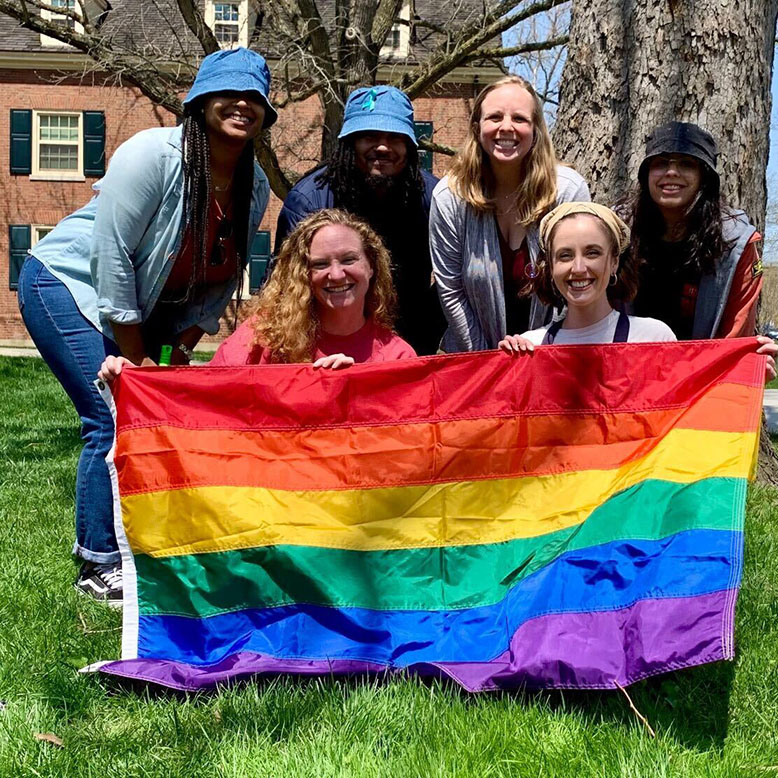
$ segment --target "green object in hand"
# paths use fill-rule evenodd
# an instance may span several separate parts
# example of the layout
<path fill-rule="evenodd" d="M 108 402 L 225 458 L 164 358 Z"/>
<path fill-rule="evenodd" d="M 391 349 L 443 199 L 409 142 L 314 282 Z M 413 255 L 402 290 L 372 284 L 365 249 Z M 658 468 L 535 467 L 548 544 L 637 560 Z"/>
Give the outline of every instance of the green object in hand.
<path fill-rule="evenodd" d="M 159 363 L 157 363 L 161 366 L 170 366 L 173 347 L 170 345 L 162 345 L 160 354 Z"/>

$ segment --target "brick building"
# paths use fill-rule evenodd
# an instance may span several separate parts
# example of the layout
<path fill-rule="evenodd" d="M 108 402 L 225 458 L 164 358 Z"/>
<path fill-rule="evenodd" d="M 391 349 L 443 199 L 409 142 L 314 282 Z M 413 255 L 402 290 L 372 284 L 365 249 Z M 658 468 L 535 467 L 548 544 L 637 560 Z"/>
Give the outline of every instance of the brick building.
<path fill-rule="evenodd" d="M 16 304 L 15 280 L 27 250 L 62 218 L 82 205 L 91 197 L 91 186 L 101 175 L 115 148 L 135 133 L 148 127 L 174 125 L 175 117 L 146 98 L 134 87 L 117 85 L 115 79 L 95 72 L 88 57 L 50 38 L 24 28 L 9 17 L 0 15 L 0 139 L 0 209 L 0 344 L 25 342 L 28 338 Z M 436 142 L 456 147 L 462 142 L 473 95 L 501 73 L 491 66 L 457 68 L 426 95 L 414 101 L 415 116 L 425 133 L 432 132 Z M 271 136 L 283 165 L 301 174 L 314 166 L 318 158 L 321 118 L 317 97 L 283 108 Z M 165 4 L 144 4 L 142 0 L 122 0 L 109 6 L 102 0 L 88 0 L 106 12 L 103 30 L 128 46 L 139 30 L 164 32 L 163 18 L 153 18 Z M 205 19 L 225 46 L 249 43 L 261 51 L 267 51 L 252 33 L 254 22 L 248 10 L 248 0 L 226 3 L 204 0 Z M 378 82 L 391 79 L 404 64 L 424 55 L 421 45 L 409 40 L 408 26 L 395 26 L 382 53 Z M 261 226 L 269 246 L 281 203 L 274 195 Z M 432 163 L 436 175 L 444 173 L 447 158 L 436 154 Z M 78 9 L 81 0 L 51 0 L 51 5 Z M 273 54 L 267 58 L 273 72 Z"/>

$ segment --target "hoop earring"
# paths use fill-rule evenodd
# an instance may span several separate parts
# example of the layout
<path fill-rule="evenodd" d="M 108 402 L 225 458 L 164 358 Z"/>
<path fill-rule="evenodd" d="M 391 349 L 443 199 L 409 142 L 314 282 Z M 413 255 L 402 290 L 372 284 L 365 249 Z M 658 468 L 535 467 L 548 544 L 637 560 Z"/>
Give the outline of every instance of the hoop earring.
<path fill-rule="evenodd" d="M 609 286 L 613 287 L 614 286 L 618 283 L 618 279 L 617 272 L 615 272 L 610 276 L 609 285 Z"/>

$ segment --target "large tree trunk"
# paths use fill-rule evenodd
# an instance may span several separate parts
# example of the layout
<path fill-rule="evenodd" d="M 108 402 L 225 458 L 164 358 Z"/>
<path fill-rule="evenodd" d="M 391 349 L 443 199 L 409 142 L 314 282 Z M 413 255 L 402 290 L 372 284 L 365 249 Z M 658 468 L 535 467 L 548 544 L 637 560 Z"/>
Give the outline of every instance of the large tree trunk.
<path fill-rule="evenodd" d="M 573 4 L 569 44 L 554 138 L 559 156 L 574 165 L 588 181 L 596 200 L 611 202 L 635 180 L 647 133 L 654 127 L 672 119 L 698 123 L 712 133 L 719 143 L 723 192 L 728 201 L 743 208 L 760 228 L 764 223 L 766 196 L 765 176 L 770 122 L 772 68 L 778 0 L 631 0 L 576 0 Z"/>
<path fill-rule="evenodd" d="M 743 208 L 760 229 L 764 227 L 766 202 L 766 170 L 769 144 L 772 68 L 778 0 L 631 0 L 574 0 L 567 59 L 563 76 L 554 139 L 559 157 L 574 165 L 589 183 L 594 199 L 609 205 L 635 183 L 648 132 L 669 120 L 693 121 L 710 131 L 718 141 L 722 191 L 728 203 Z M 760 478 L 778 485 L 778 459 L 765 430 L 760 451 Z"/>

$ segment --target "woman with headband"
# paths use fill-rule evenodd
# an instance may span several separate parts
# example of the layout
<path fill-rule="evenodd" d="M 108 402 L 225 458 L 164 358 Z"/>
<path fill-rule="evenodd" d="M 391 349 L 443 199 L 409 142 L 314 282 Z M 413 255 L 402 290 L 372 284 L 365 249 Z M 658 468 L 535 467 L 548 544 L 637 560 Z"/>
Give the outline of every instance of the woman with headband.
<path fill-rule="evenodd" d="M 539 238 L 542 253 L 534 290 L 541 302 L 561 308 L 567 306 L 565 317 L 545 326 L 526 332 L 521 336 L 507 336 L 498 346 L 508 353 L 532 349 L 534 345 L 621 342 L 656 342 L 677 340 L 669 327 L 657 319 L 632 317 L 614 310 L 613 301 L 632 300 L 637 289 L 638 270 L 630 255 L 624 253 L 629 246 L 630 232 L 626 224 L 609 208 L 595 203 L 575 202 L 559 205 L 541 221 Z"/>
<path fill-rule="evenodd" d="M 630 229 L 610 208 L 594 203 L 564 203 L 545 216 L 540 226 L 541 261 L 534 291 L 543 302 L 558 306 L 567 305 L 565 317 L 549 325 L 501 340 L 498 348 L 512 355 L 533 351 L 535 346 L 555 344 L 584 344 L 675 341 L 676 337 L 666 324 L 656 319 L 630 316 L 613 308 L 612 301 L 630 301 L 636 293 L 639 273 L 634 255 L 627 251 L 630 244 Z M 765 381 L 776 377 L 775 362 L 778 346 L 770 338 L 760 337 L 757 352 L 768 355 Z"/>
<path fill-rule="evenodd" d="M 440 347 L 446 352 L 471 351 L 495 348 L 504 335 L 539 326 L 550 319 L 550 310 L 531 294 L 531 281 L 537 270 L 539 220 L 560 202 L 590 199 L 586 182 L 572 169 L 558 165 L 539 99 L 531 85 L 519 77 L 510 75 L 484 88 L 474 102 L 468 135 L 447 176 L 435 187 L 430 215 L 430 249 L 435 279 L 448 327 Z"/>

